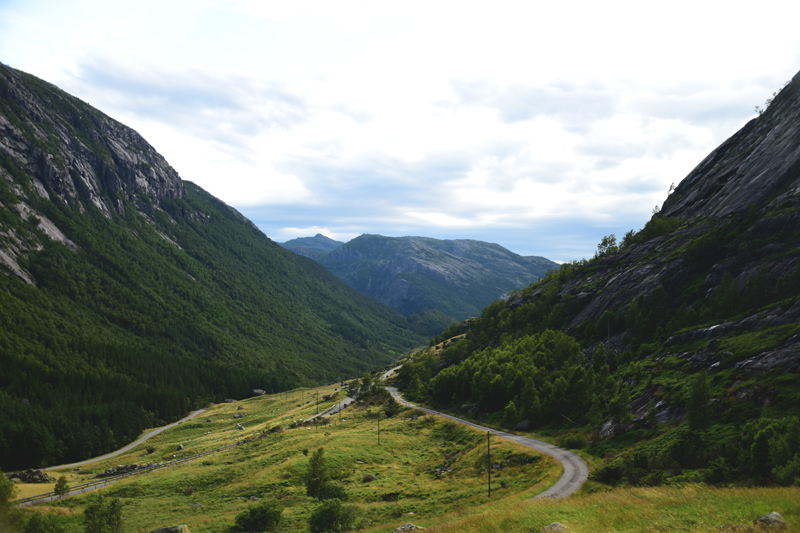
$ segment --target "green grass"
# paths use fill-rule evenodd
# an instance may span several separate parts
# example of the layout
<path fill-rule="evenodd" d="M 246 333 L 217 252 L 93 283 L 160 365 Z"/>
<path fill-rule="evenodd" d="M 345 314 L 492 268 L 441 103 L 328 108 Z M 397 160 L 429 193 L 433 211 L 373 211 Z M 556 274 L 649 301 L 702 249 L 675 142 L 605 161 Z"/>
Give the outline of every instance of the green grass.
<path fill-rule="evenodd" d="M 359 511 L 358 528 L 391 530 L 408 521 L 425 524 L 454 510 L 480 508 L 489 502 L 486 492 L 486 459 L 484 433 L 429 415 L 412 420 L 412 410 L 404 410 L 390 420 L 384 417 L 379 400 L 345 409 L 341 422 L 333 416 L 330 426 L 321 424 L 272 433 L 264 431 L 316 413 L 316 404 L 301 402 L 301 393 L 295 390 L 286 401 L 282 395 L 265 396 L 231 404 L 216 405 L 193 420 L 165 432 L 120 457 L 85 467 L 79 472 L 65 472 L 72 486 L 118 464 L 162 462 L 255 437 L 242 445 L 180 466 L 128 478 L 104 489 L 106 495 L 123 501 L 127 532 L 148 532 L 157 527 L 186 523 L 194 533 L 229 531 L 236 515 L 254 502 L 248 498 L 276 498 L 285 506 L 282 531 L 306 530 L 306 520 L 318 502 L 307 497 L 301 477 L 309 458 L 302 451 L 322 447 L 336 478 L 345 485 Z M 492 444 L 492 462 L 506 463 L 492 474 L 492 502 L 524 499 L 546 489 L 560 476 L 560 466 L 553 459 L 497 438 Z M 66 526 L 79 527 L 82 511 L 92 498 L 92 494 L 63 499 L 47 509 L 65 513 L 61 519 Z M 380 412 L 381 446 L 377 444 L 377 419 L 368 416 Z M 440 476 L 434 471 L 449 459 L 448 471 Z M 385 495 L 399 492 L 398 502 L 386 502 Z M 361 481 L 366 474 L 376 475 L 377 481 L 366 483 Z M 333 391 L 333 385 L 320 390 L 320 397 Z M 243 432 L 232 428 L 238 421 L 246 428 Z M 242 420 L 233 420 L 233 414 L 245 414 Z"/>

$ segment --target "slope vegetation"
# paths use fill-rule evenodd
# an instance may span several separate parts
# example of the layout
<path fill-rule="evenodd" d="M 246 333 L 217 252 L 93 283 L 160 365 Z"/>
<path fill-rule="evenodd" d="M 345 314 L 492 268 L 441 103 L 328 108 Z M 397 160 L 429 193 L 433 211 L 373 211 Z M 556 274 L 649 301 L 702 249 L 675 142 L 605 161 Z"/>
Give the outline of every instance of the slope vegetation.
<path fill-rule="evenodd" d="M 8 469 L 69 462 L 106 452 L 136 436 L 145 427 L 173 420 L 205 401 L 247 397 L 254 388 L 275 392 L 301 384 L 327 382 L 355 375 L 420 343 L 403 315 L 347 286 L 317 263 L 279 248 L 239 213 L 190 182 L 185 182 L 139 134 L 47 83 L 0 64 L 0 369 L 0 467 Z"/>
<path fill-rule="evenodd" d="M 587 446 L 600 459 L 592 474 L 597 481 L 641 485 L 703 480 L 714 482 L 800 483 L 800 194 L 800 76 L 796 76 L 777 96 L 765 113 L 752 121 L 708 157 L 686 178 L 642 230 L 629 232 L 618 245 L 613 235 L 603 239 L 593 260 L 564 265 L 505 301 L 495 301 L 476 319 L 452 326 L 431 342 L 431 348 L 401 370 L 410 397 L 464 409 L 505 426 L 556 432 L 557 438 L 576 447 Z"/>

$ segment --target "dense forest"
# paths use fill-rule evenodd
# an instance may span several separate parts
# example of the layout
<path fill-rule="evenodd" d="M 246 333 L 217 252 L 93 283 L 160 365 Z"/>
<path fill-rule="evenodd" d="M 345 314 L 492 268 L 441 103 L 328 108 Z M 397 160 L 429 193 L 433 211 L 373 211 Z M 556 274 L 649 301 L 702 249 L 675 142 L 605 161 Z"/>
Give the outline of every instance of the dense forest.
<path fill-rule="evenodd" d="M 47 83 L 0 65 L 0 113 L 8 120 L 0 126 L 4 148 L 0 152 L 0 432 L 0 469 L 7 470 L 70 462 L 107 452 L 137 436 L 143 429 L 171 421 L 208 402 L 249 396 L 253 388 L 270 392 L 349 378 L 425 342 L 401 314 L 347 286 L 316 262 L 281 249 L 240 214 L 190 182 L 184 182 L 137 134 Z"/>

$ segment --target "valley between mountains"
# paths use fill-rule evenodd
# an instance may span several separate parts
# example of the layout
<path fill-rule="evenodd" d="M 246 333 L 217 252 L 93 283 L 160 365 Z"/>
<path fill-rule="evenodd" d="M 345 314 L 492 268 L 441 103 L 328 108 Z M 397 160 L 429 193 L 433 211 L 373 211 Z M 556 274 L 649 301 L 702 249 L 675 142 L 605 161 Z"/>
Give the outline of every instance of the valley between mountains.
<path fill-rule="evenodd" d="M 8 502 L 40 490 L 0 476 L 0 529 L 11 531 L 85 531 L 94 512 L 119 530 L 141 532 L 186 523 L 191 531 L 391 531 L 409 521 L 436 531 L 543 531 L 556 521 L 569 531 L 738 531 L 772 528 L 752 521 L 777 511 L 786 530 L 800 530 L 800 91 L 800 74 L 778 92 L 767 108 L 696 165 L 641 229 L 603 238 L 594 257 L 557 266 L 478 241 L 363 235 L 345 244 L 317 237 L 278 246 L 237 211 L 182 177 L 140 134 L 44 81 L 0 64 L 0 467 L 5 473 L 77 462 L 121 448 L 149 428 L 166 425 L 201 407 L 209 410 L 108 461 L 59 474 L 75 485 L 120 464 L 164 462 L 230 444 L 238 444 L 184 465 L 128 478 L 92 495 L 73 497 L 23 513 Z M 569 498 L 529 500 L 561 477 L 557 461 L 499 437 L 487 456 L 486 435 L 430 411 L 564 448 L 588 465 L 587 481 Z M 382 388 L 378 369 L 399 367 L 391 385 L 421 409 L 404 406 Z M 323 424 L 307 420 L 347 395 L 358 401 Z M 484 492 L 491 473 L 492 498 Z"/>

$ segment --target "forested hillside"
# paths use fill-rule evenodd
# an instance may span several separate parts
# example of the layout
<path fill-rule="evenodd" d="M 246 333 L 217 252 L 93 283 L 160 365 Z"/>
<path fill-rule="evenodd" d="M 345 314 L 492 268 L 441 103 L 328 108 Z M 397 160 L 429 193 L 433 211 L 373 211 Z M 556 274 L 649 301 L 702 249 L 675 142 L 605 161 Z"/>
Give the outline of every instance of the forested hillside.
<path fill-rule="evenodd" d="M 307 384 L 329 382 L 356 375 L 423 342 L 401 314 L 347 286 L 317 263 L 279 248 L 239 213 L 191 183 L 182 181 L 175 170 L 137 133 L 46 82 L 0 64 L 0 408 L 0 469 L 5 470 L 73 461 L 106 452 L 134 438 L 143 428 L 173 420 L 208 401 L 246 397 L 256 388 L 272 392 Z"/>
<path fill-rule="evenodd" d="M 800 148 L 800 74 L 777 95 L 768 109 L 706 158 L 677 188 L 641 231 L 603 238 L 593 259 L 564 265 L 505 301 L 498 300 L 485 308 L 479 318 L 452 326 L 430 343 L 432 347 L 404 366 L 401 375 L 410 397 L 453 408 L 520 430 L 528 428 L 551 433 L 566 446 L 586 447 L 604 463 L 591 474 L 596 481 L 647 485 L 690 481 L 800 484 Z"/>

